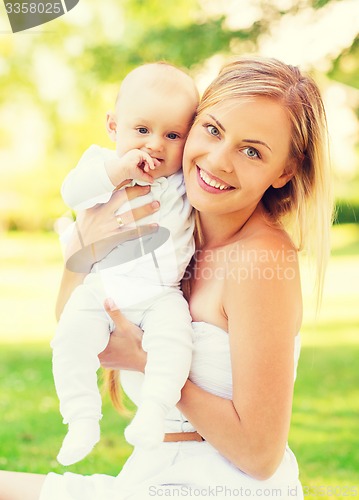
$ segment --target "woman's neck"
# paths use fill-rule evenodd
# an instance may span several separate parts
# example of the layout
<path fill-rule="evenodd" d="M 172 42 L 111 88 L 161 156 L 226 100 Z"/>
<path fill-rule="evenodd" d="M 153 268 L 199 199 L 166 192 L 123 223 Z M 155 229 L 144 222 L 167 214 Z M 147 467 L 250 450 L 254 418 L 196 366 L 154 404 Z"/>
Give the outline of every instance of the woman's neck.
<path fill-rule="evenodd" d="M 243 211 L 225 215 L 221 214 L 217 215 L 202 212 L 198 214 L 199 216 L 200 226 L 204 245 L 207 249 L 212 248 L 222 247 L 234 242 L 240 238 L 240 234 L 245 226 L 251 221 L 261 215 L 263 209 L 261 205 L 257 205 L 256 207 Z"/>

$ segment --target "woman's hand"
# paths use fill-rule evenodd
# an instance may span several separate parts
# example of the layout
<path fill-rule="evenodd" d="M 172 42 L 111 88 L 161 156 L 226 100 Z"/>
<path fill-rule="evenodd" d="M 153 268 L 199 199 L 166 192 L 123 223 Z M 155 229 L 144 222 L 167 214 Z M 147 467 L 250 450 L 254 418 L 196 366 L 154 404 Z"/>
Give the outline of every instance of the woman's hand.
<path fill-rule="evenodd" d="M 111 369 L 123 369 L 144 372 L 147 356 L 145 352 L 142 348 L 142 339 L 143 331 L 137 326 L 128 320 L 120 311 L 115 304 L 112 299 L 106 299 L 104 306 L 107 313 L 109 314 L 115 325 L 115 328 L 111 334 L 109 342 L 105 350 L 99 356 L 101 364 L 104 368 Z"/>
<path fill-rule="evenodd" d="M 66 250 L 65 260 L 67 269 L 72 272 L 79 273 L 85 273 L 89 272 L 93 264 L 103 259 L 113 249 L 118 245 L 126 241 L 155 232 L 158 228 L 156 224 L 139 225 L 135 223 L 143 218 L 156 212 L 159 208 L 159 202 L 155 201 L 137 208 L 127 210 L 119 215 L 114 214 L 127 202 L 137 197 L 146 195 L 150 190 L 150 186 L 140 186 L 136 185 L 125 189 L 115 190 L 108 202 L 103 204 L 98 204 L 92 208 L 78 212 L 74 231 Z"/>
<path fill-rule="evenodd" d="M 137 185 L 129 188 L 114 191 L 110 200 L 104 204 L 99 204 L 91 208 L 78 213 L 76 222 L 65 252 L 65 266 L 56 305 L 56 318 L 59 319 L 66 304 L 73 290 L 82 282 L 94 263 L 102 259 L 114 248 L 123 241 L 159 230 L 156 225 L 142 225 L 136 226 L 136 222 L 147 216 L 152 214 L 159 209 L 159 203 L 155 201 L 134 209 L 122 212 L 119 220 L 114 213 L 128 201 L 140 196 L 147 195 L 151 187 Z M 132 225 L 132 229 L 128 229 L 127 225 Z M 128 182 L 126 180 L 119 188 Z"/>

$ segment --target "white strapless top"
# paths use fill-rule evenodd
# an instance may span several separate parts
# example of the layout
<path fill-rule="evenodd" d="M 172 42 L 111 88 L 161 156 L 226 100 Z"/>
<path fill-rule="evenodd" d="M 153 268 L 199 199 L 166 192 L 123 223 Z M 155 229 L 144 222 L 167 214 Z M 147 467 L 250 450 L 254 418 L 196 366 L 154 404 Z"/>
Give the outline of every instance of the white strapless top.
<path fill-rule="evenodd" d="M 205 322 L 193 322 L 193 352 L 191 368 L 189 377 L 195 384 L 208 392 L 227 399 L 232 399 L 232 376 L 228 333 L 216 326 Z M 144 375 L 137 372 L 121 371 L 121 382 L 125 391 L 132 401 L 137 405 L 139 404 L 142 384 Z M 181 413 L 175 408 L 169 412 L 167 419 L 167 432 L 188 431 L 193 429 L 191 425 Z M 298 361 L 300 353 L 300 335 L 295 336 L 294 359 L 294 380 L 295 380 Z"/>

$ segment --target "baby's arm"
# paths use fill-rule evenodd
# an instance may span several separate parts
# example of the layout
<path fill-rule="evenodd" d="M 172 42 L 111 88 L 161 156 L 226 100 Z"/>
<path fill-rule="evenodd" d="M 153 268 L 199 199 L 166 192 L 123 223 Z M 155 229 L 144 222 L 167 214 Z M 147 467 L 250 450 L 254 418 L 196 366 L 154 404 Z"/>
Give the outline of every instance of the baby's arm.
<path fill-rule="evenodd" d="M 117 155 L 114 151 L 107 150 L 96 145 L 93 145 L 85 151 L 76 167 L 69 172 L 62 185 L 61 192 L 64 201 L 71 209 L 80 210 L 89 208 L 97 203 L 103 203 L 107 202 L 116 186 L 113 185 L 105 169 L 105 159 Z"/>
<path fill-rule="evenodd" d="M 62 197 L 67 205 L 73 209 L 78 210 L 89 208 L 99 203 L 105 203 L 109 200 L 114 189 L 118 188 L 120 185 L 133 179 L 140 179 L 151 184 L 153 181 L 152 176 L 148 173 L 157 166 L 158 160 L 152 158 L 146 153 L 139 150 L 131 150 L 120 158 L 115 151 L 110 150 L 94 145 L 92 145 L 82 156 L 77 166 L 68 174 L 63 183 L 61 190 Z"/>

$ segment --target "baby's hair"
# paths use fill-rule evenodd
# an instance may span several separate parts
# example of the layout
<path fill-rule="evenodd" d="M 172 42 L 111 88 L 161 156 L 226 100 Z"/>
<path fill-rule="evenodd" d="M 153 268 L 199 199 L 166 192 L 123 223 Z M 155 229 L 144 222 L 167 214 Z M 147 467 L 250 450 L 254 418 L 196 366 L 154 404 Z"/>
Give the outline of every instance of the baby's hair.
<path fill-rule="evenodd" d="M 299 250 L 305 249 L 309 255 L 315 255 L 317 267 L 317 295 L 319 304 L 321 296 L 325 271 L 330 251 L 330 231 L 333 213 L 332 190 L 332 179 L 330 170 L 326 116 L 319 89 L 311 77 L 302 74 L 298 68 L 281 62 L 275 59 L 254 57 L 236 59 L 224 66 L 217 77 L 209 86 L 204 93 L 198 109 L 198 115 L 208 108 L 226 100 L 260 97 L 268 97 L 281 103 L 288 113 L 291 124 L 291 146 L 289 162 L 294 166 L 294 176 L 284 187 L 277 189 L 270 187 L 264 194 L 262 201 L 272 223 L 282 223 L 289 230 L 294 242 Z"/>
<path fill-rule="evenodd" d="M 193 99 L 193 104 L 196 109 L 199 101 L 199 94 L 194 81 L 189 74 L 182 69 L 165 61 L 148 62 L 131 70 L 122 81 L 116 99 L 115 107 L 117 108 L 122 95 L 127 88 L 136 85 L 158 87 L 159 91 L 169 89 L 174 92 L 179 91 L 185 92 L 189 99 Z"/>

